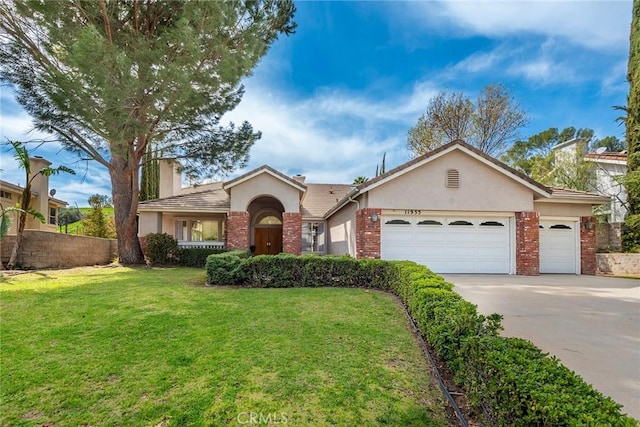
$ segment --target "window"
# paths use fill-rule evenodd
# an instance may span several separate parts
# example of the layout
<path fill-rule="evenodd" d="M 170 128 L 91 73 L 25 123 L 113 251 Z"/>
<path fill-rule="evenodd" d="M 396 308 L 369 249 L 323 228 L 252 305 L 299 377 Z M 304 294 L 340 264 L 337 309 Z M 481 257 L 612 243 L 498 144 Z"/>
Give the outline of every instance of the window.
<path fill-rule="evenodd" d="M 224 241 L 224 221 L 220 220 L 193 220 L 177 220 L 175 223 L 175 235 L 177 241 Z"/>
<path fill-rule="evenodd" d="M 418 222 L 417 225 L 442 225 L 442 223 L 436 220 L 425 220 Z"/>
<path fill-rule="evenodd" d="M 409 221 L 401 219 L 395 219 L 385 222 L 385 224 L 398 225 L 409 225 L 410 223 Z"/>
<path fill-rule="evenodd" d="M 498 227 L 502 227 L 505 225 L 497 221 L 486 221 L 481 223 L 480 222 L 480 226 L 487 226 Z"/>
<path fill-rule="evenodd" d="M 310 222 L 303 222 L 302 227 L 302 251 L 309 253 L 325 253 L 325 226 L 324 222 Z"/>
<path fill-rule="evenodd" d="M 0 190 L 0 198 L 8 199 L 11 200 L 12 198 L 12 194 L 3 190 Z"/>
<path fill-rule="evenodd" d="M 455 169 L 449 169 L 446 173 L 446 177 L 445 186 L 448 188 L 459 188 L 459 171 Z"/>
<path fill-rule="evenodd" d="M 455 220 L 457 221 L 450 222 L 449 225 L 452 226 L 473 226 L 473 223 L 463 220 Z"/>
<path fill-rule="evenodd" d="M 255 223 L 257 225 L 282 225 L 282 220 L 272 212 L 271 211 L 267 211 L 262 213 L 256 218 Z"/>
<path fill-rule="evenodd" d="M 49 224 L 56 225 L 57 223 L 57 209 L 54 207 L 49 207 Z"/>

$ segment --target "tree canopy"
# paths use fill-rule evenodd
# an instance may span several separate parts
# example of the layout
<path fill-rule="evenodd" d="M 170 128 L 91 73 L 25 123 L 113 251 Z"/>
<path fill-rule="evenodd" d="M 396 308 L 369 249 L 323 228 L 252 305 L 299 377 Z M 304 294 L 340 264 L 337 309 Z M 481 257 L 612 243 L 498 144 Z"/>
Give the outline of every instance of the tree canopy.
<path fill-rule="evenodd" d="M 456 139 L 461 139 L 493 157 L 501 155 L 512 141 L 518 136 L 518 131 L 529 122 L 526 113 L 502 84 L 492 84 L 484 88 L 478 96 L 475 103 L 462 93 L 450 93 L 442 92 L 428 102 L 426 112 L 418 120 L 417 124 L 408 131 L 408 146 L 413 156 L 418 156 Z"/>
<path fill-rule="evenodd" d="M 525 140 L 516 140 L 501 158 L 502 161 L 519 171 L 544 184 L 587 191 L 596 191 L 595 185 L 593 164 L 584 160 L 584 154 L 599 147 L 611 148 L 618 152 L 626 147 L 616 136 L 608 136 L 601 139 L 595 137 L 595 132 L 591 129 L 577 129 L 573 127 L 567 127 L 560 131 L 554 127 L 534 135 Z M 578 138 L 582 142 L 577 145 L 574 155 L 570 157 L 557 155 L 552 149 L 559 144 Z"/>
<path fill-rule="evenodd" d="M 139 189 L 139 170 L 150 144 L 165 155 L 181 158 L 187 174 L 193 176 L 227 173 L 246 162 L 250 147 L 259 136 L 248 123 L 221 125 L 221 117 L 240 102 L 243 92 L 241 78 L 247 76 L 280 34 L 291 34 L 296 28 L 292 20 L 295 10 L 292 0 L 224 1 L 156 1 L 152 0 L 46 1 L 18 0 L 0 3 L 0 78 L 15 89 L 18 101 L 33 118 L 36 129 L 56 135 L 63 146 L 107 167 L 111 176 L 120 261 L 124 263 L 142 262 L 142 254 L 136 234 L 136 217 Z"/>

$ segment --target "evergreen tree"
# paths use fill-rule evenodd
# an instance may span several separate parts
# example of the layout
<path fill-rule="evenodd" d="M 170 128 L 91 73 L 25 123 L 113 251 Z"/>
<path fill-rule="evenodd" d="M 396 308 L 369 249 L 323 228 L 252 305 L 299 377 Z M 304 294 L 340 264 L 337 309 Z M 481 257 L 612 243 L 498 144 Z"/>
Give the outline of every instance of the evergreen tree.
<path fill-rule="evenodd" d="M 293 33 L 295 25 L 292 21 L 295 10 L 292 0 L 220 1 L 107 0 L 85 1 L 62 0 L 52 1 L 13 0 L 0 2 L 0 78 L 17 91 L 17 100 L 33 118 L 36 129 L 56 135 L 65 148 L 93 159 L 108 169 L 111 180 L 120 263 L 135 264 L 144 262 L 136 230 L 140 168 L 149 145 L 167 155 L 181 158 L 188 177 L 226 173 L 246 163 L 250 147 L 260 136 L 246 121 L 240 126 L 220 124 L 221 116 L 240 102 L 243 92 L 240 80 L 248 75 L 279 35 Z"/>
<path fill-rule="evenodd" d="M 92 209 L 90 213 L 86 215 L 83 224 L 84 235 L 95 237 L 108 238 L 115 238 L 115 231 L 113 222 L 104 214 L 103 208 L 111 206 L 110 205 L 109 197 L 105 195 L 95 194 L 89 197 L 88 202 Z"/>
<path fill-rule="evenodd" d="M 629 87 L 628 102 L 626 110 L 626 136 L 628 148 L 628 174 L 632 176 L 627 178 L 628 200 L 629 215 L 640 215 L 640 190 L 637 183 L 640 179 L 636 175 L 640 174 L 640 63 L 640 0 L 633 0 L 632 19 L 630 35 L 630 47 L 627 78 L 629 83 Z"/>

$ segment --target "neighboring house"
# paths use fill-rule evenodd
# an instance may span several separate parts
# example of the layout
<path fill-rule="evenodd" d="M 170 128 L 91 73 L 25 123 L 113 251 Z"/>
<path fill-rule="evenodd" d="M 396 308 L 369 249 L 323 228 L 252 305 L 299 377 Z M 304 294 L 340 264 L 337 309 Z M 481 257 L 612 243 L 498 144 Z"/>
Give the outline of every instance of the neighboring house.
<path fill-rule="evenodd" d="M 627 212 L 626 206 L 627 194 L 624 186 L 617 179 L 627 173 L 627 151 L 617 153 L 611 152 L 602 152 L 586 153 L 585 160 L 594 163 L 596 167 L 596 184 L 598 192 L 608 195 L 611 199 L 609 204 L 599 209 L 598 214 L 607 215 L 608 223 L 619 223 L 624 222 Z"/>
<path fill-rule="evenodd" d="M 610 203 L 596 208 L 596 215 L 606 215 L 608 223 L 623 223 L 626 215 L 626 192 L 624 187 L 617 179 L 627 172 L 627 152 L 609 152 L 597 150 L 593 152 L 588 152 L 588 146 L 586 141 L 579 139 L 572 139 L 553 147 L 559 167 L 570 170 L 576 170 L 578 157 L 594 165 L 595 175 L 593 180 L 590 184 L 595 191 L 610 198 Z"/>
<path fill-rule="evenodd" d="M 346 254 L 359 258 L 405 259 L 424 264 L 439 273 L 482 273 L 536 275 L 542 273 L 595 274 L 595 223 L 591 209 L 610 200 L 598 194 L 545 187 L 506 165 L 461 141 L 454 141 L 404 164 L 356 187 L 340 184 L 313 184 L 304 182 L 304 176 L 289 177 L 265 165 L 231 180 L 182 190 L 177 162 L 161 161 L 161 199 L 139 203 L 139 234 L 165 232 L 173 235 L 184 245 L 205 245 L 237 249 L 252 248 L 255 254 L 295 253 Z"/>
<path fill-rule="evenodd" d="M 31 207 L 41 213 L 45 217 L 46 221 L 44 224 L 31 216 L 28 216 L 25 228 L 29 230 L 35 230 L 55 232 L 58 221 L 59 209 L 67 206 L 67 202 L 55 198 L 50 195 L 49 184 L 49 178 L 41 174 L 32 181 L 32 196 Z M 21 202 L 23 187 L 0 180 L 0 203 L 4 209 L 19 206 Z M 41 157 L 36 156 L 30 159 L 31 171 L 37 172 L 52 164 Z M 8 234 L 16 234 L 17 230 L 17 213 L 10 213 L 11 222 Z"/>

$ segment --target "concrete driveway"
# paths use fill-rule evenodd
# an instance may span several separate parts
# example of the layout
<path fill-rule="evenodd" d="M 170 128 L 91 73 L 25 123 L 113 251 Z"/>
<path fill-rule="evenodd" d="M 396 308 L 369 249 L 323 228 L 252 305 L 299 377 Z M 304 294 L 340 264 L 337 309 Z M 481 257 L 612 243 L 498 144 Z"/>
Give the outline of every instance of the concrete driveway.
<path fill-rule="evenodd" d="M 498 275 L 458 275 L 444 274 L 445 279 L 455 284 L 454 290 L 476 305 L 482 314 L 499 313 L 503 315 L 504 335 L 524 338 L 531 341 L 544 351 L 558 357 L 563 364 L 577 373 L 603 393 L 624 405 L 623 411 L 640 420 L 640 280 L 590 276 L 562 275 L 543 275 L 535 277 Z"/>

